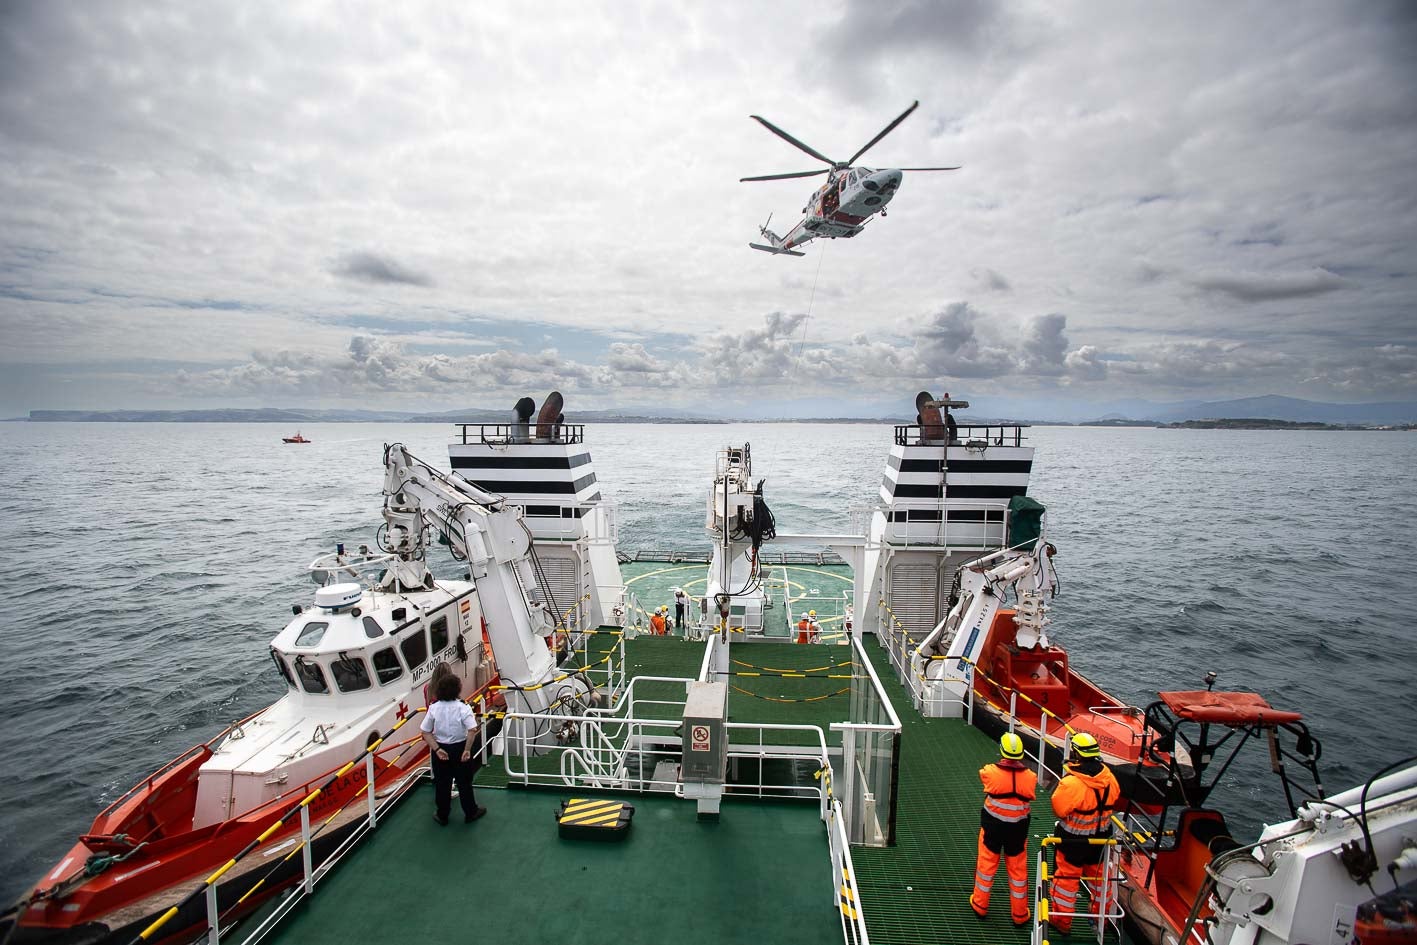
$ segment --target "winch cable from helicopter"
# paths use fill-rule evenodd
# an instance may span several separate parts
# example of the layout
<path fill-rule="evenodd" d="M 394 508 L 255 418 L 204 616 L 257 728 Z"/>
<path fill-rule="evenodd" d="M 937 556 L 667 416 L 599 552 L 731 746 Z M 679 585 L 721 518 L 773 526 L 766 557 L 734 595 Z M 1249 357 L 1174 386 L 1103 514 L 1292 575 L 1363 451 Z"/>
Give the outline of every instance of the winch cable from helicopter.
<path fill-rule="evenodd" d="M 825 244 L 818 240 L 819 251 L 818 256 L 818 264 L 809 294 L 809 301 L 803 321 L 803 332 L 797 346 L 797 352 L 789 367 L 786 379 L 790 385 L 795 379 L 804 353 L 808 330 L 825 253 Z M 775 441 L 771 441 L 768 446 L 766 452 L 775 453 Z M 771 467 L 771 458 L 767 463 Z"/>

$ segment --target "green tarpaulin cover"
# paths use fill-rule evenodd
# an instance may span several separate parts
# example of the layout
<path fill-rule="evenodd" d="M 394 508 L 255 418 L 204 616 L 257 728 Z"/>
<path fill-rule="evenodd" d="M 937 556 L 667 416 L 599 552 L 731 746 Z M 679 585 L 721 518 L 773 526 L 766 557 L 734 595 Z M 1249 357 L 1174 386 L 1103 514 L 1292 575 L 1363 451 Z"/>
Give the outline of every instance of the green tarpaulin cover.
<path fill-rule="evenodd" d="M 1042 517 L 1046 509 L 1042 504 L 1027 496 L 1013 496 L 1009 504 L 1009 531 L 1008 546 L 1015 547 L 1022 545 L 1031 546 L 1040 537 L 1042 529 Z"/>

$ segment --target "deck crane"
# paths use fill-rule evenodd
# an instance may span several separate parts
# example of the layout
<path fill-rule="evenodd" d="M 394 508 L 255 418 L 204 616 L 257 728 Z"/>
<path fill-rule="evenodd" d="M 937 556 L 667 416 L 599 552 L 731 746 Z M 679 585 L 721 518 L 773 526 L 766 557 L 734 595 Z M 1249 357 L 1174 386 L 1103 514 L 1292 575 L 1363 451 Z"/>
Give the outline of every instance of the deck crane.
<path fill-rule="evenodd" d="M 558 676 L 556 661 L 545 640 L 555 631 L 556 620 L 534 579 L 532 537 L 523 520 L 523 509 L 469 483 L 447 476 L 414 457 L 401 443 L 385 446 L 384 517 L 386 524 L 383 549 L 398 556 L 385 579 L 416 587 L 432 580 L 424 559 L 428 525 L 444 540 L 457 558 L 465 560 L 476 591 L 510 712 L 525 715 L 575 714 L 597 700 L 592 688 L 581 675 Z M 552 727 L 533 726 L 529 732 L 513 726 L 510 735 L 538 739 Z"/>

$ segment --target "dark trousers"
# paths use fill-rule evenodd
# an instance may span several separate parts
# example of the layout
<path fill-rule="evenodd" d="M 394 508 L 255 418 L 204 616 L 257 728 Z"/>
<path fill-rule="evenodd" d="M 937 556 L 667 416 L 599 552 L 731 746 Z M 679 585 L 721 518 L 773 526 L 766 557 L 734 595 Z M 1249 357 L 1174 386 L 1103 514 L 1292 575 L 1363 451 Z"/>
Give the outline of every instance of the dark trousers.
<path fill-rule="evenodd" d="M 675 621 L 676 629 L 683 630 L 686 611 L 686 605 L 676 603 L 675 608 Z"/>
<path fill-rule="evenodd" d="M 448 761 L 439 760 L 435 751 L 430 758 L 435 789 L 435 814 L 445 821 L 449 816 L 451 804 L 451 790 L 453 783 L 457 783 L 460 803 L 465 816 L 470 816 L 478 809 L 473 796 L 472 780 L 475 758 L 466 762 L 460 761 L 465 743 L 460 742 L 452 744 L 442 744 L 438 746 L 448 754 Z"/>

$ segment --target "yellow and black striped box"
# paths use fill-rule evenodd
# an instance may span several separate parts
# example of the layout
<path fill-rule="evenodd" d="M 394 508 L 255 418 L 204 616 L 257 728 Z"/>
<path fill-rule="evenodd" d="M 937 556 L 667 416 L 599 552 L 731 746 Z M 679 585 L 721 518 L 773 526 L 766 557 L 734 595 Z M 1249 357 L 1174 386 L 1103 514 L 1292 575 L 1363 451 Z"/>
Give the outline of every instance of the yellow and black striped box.
<path fill-rule="evenodd" d="M 628 833 L 634 813 L 634 807 L 627 803 L 605 799 L 581 798 L 572 798 L 563 802 L 556 814 L 560 837 L 564 839 L 584 839 L 610 841 L 623 839 Z"/>

